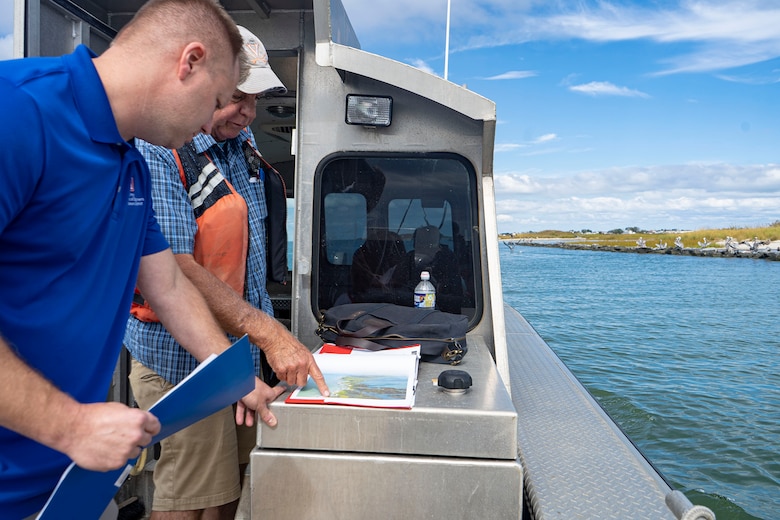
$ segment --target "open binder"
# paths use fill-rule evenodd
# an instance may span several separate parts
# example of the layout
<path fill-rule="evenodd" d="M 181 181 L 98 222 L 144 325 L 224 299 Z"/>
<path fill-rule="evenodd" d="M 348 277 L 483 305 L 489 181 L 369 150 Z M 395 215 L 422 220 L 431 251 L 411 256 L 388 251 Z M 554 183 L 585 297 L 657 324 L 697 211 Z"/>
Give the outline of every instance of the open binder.
<path fill-rule="evenodd" d="M 310 377 L 305 386 L 295 389 L 285 401 L 285 403 L 342 405 L 383 408 L 412 408 L 414 404 L 420 349 L 419 345 L 379 351 L 371 351 L 355 348 L 339 346 L 327 343 L 313 354 L 318 366 L 323 374 L 331 394 L 328 398 L 322 396 Z"/>

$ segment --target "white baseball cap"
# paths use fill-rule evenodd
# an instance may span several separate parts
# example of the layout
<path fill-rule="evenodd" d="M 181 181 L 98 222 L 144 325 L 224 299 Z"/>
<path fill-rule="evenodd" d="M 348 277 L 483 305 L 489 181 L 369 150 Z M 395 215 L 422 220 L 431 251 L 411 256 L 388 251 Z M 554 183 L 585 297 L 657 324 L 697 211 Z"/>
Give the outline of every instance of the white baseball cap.
<path fill-rule="evenodd" d="M 244 43 L 243 48 L 250 65 L 249 73 L 247 79 L 236 88 L 246 94 L 285 93 L 287 89 L 272 70 L 269 64 L 266 50 L 260 39 L 244 27 L 239 25 L 238 28 L 242 36 Z"/>

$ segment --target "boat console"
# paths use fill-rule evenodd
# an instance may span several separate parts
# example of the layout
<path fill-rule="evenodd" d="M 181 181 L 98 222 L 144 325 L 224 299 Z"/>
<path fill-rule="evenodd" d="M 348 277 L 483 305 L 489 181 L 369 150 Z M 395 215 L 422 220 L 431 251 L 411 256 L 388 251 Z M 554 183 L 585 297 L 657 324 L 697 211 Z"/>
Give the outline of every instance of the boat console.
<path fill-rule="evenodd" d="M 251 455 L 252 493 L 251 518 L 361 520 L 368 518 L 480 518 L 489 510 L 492 518 L 520 518 L 522 506 L 522 470 L 517 460 L 517 414 L 488 350 L 480 337 L 469 337 L 469 352 L 457 368 L 471 374 L 473 386 L 461 394 L 446 392 L 433 383 L 441 372 L 454 367 L 443 364 L 420 362 L 415 404 L 412 409 L 384 409 L 315 404 L 286 404 L 282 397 L 270 406 L 280 423 L 274 429 L 264 425 L 259 429 L 257 447 Z"/>

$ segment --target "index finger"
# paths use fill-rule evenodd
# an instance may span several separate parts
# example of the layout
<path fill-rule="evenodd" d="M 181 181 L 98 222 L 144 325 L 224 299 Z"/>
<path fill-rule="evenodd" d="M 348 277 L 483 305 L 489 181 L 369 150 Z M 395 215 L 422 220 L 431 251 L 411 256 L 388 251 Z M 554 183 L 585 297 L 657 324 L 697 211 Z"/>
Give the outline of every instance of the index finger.
<path fill-rule="evenodd" d="M 330 392 L 324 377 L 316 363 L 317 362 L 312 362 L 309 367 L 309 374 L 312 378 L 317 386 L 319 391 L 322 396 L 326 397 L 330 396 Z"/>

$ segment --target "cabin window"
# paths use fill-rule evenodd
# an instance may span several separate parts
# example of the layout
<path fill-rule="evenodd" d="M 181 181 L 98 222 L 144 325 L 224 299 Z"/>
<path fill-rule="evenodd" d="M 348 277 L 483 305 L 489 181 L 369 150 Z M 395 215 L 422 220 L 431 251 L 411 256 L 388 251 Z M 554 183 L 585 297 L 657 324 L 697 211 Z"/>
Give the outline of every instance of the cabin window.
<path fill-rule="evenodd" d="M 481 308 L 479 278 L 479 244 L 476 181 L 475 171 L 468 161 L 454 153 L 410 156 L 341 156 L 328 158 L 319 169 L 316 180 L 317 203 L 314 216 L 318 224 L 315 228 L 315 275 L 313 297 L 316 312 L 334 305 L 353 302 L 386 302 L 412 306 L 413 292 L 423 270 L 428 270 L 437 290 L 437 308 L 446 312 L 459 313 L 474 317 Z"/>
<path fill-rule="evenodd" d="M 325 252 L 329 263 L 333 265 L 351 265 L 353 251 L 366 239 L 366 200 L 363 195 L 356 193 L 328 193 L 324 199 L 324 206 L 325 220 L 330 223 L 325 242 Z"/>
<path fill-rule="evenodd" d="M 287 212 L 286 210 L 287 219 L 286 226 L 288 243 L 287 244 L 287 263 L 288 271 L 292 273 L 293 267 L 294 250 L 295 224 L 295 197 L 287 197 Z"/>

